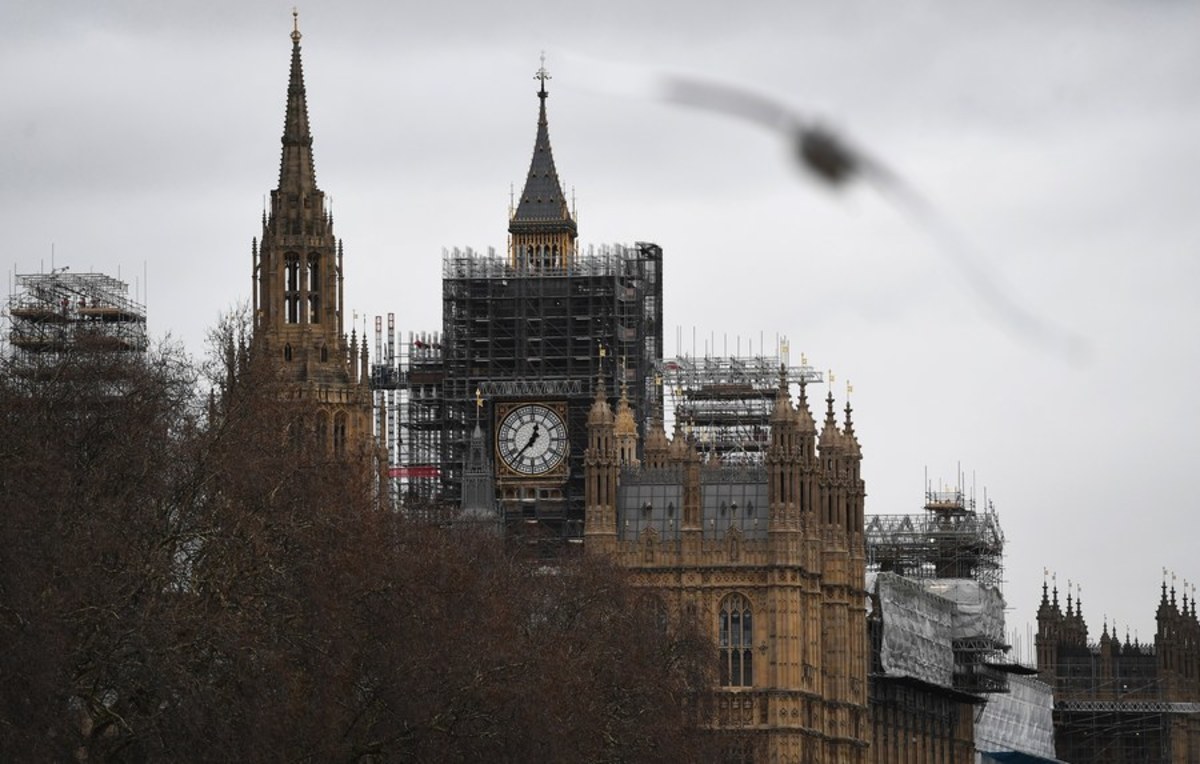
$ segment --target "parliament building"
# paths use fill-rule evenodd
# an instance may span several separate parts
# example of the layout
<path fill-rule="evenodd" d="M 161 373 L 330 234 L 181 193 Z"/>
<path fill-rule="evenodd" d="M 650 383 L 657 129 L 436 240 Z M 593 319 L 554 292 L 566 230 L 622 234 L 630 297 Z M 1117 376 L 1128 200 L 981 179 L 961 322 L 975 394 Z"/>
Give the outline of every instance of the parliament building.
<path fill-rule="evenodd" d="M 504 253 L 454 250 L 443 255 L 441 328 L 398 337 L 392 316 L 376 319 L 374 363 L 369 360 L 367 338 L 345 333 L 344 280 L 349 269 L 315 176 L 298 29 L 294 29 L 279 180 L 252 251 L 255 349 L 273 360 L 288 396 L 311 409 L 305 421 L 321 453 L 385 468 L 380 502 L 416 519 L 487 524 L 543 560 L 578 550 L 617 561 L 666 625 L 698 622 L 713 638 L 719 666 L 711 726 L 728 740 L 726 761 L 795 764 L 972 760 L 970 697 L 904 680 L 875 691 L 879 647 L 869 633 L 864 480 L 850 402 L 839 417 L 830 390 L 819 428 L 809 404 L 809 385 L 825 381 L 806 364 L 789 366 L 785 341 L 773 352 L 737 358 L 663 358 L 664 250 L 652 242 L 582 248 L 573 211 L 561 188 L 550 142 L 546 67 L 536 72 L 538 108 L 533 154 L 523 189 L 510 210 Z M 916 757 L 908 742 L 919 734 L 928 756 Z M 938 701 L 952 710 L 931 722 Z"/>

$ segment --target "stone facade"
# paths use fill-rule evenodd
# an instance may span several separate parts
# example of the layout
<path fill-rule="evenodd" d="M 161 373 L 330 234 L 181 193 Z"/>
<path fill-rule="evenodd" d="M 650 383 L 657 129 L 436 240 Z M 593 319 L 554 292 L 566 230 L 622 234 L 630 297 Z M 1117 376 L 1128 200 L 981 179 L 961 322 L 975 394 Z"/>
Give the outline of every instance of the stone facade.
<path fill-rule="evenodd" d="M 861 453 L 847 407 L 844 431 L 835 422 L 832 396 L 819 438 L 802 384 L 798 406 L 792 404 L 785 381 L 780 386 L 770 424 L 770 444 L 764 464 L 732 466 L 703 462 L 679 426 L 670 440 L 658 416 L 647 434 L 640 464 L 631 459 L 624 390 L 615 416 L 601 382 L 588 419 L 589 442 L 585 457 L 586 506 L 585 547 L 589 553 L 607 555 L 632 572 L 633 580 L 675 621 L 696 618 L 709 629 L 720 654 L 720 671 L 713 727 L 732 734 L 731 760 L 770 762 L 867 762 L 871 733 L 867 704 L 867 640 L 865 615 L 863 517 L 864 486 L 860 473 Z"/>

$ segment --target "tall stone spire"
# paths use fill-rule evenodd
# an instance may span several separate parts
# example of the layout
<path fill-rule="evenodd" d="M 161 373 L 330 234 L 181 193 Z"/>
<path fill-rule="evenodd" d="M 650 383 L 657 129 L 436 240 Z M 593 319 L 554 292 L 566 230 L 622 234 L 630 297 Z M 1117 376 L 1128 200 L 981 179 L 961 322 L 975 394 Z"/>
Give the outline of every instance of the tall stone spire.
<path fill-rule="evenodd" d="M 316 185 L 310 128 L 302 70 L 298 19 L 293 11 L 292 45 L 278 186 L 270 192 L 270 206 L 262 222 L 262 233 L 252 252 L 254 258 L 253 281 L 254 342 L 257 350 L 276 366 L 277 379 L 285 386 L 287 398 L 305 408 L 311 457 L 380 465 L 387 463 L 374 442 L 368 355 L 365 336 L 348 343 L 344 330 L 344 297 L 342 245 L 333 234 L 331 215 L 326 212 L 325 195 Z"/>
<path fill-rule="evenodd" d="M 293 9 L 293 30 L 290 36 L 293 42 L 284 129 L 282 139 L 282 150 L 279 181 L 279 190 L 296 193 L 305 192 L 315 189 L 316 185 L 312 146 L 301 58 L 301 34 L 298 29 L 298 13 Z"/>
<path fill-rule="evenodd" d="M 289 364 L 289 376 L 297 380 L 311 376 L 319 370 L 326 378 L 331 371 L 340 378 L 351 379 L 357 370 L 344 368 L 347 349 L 343 329 L 341 248 L 333 233 L 331 216 L 326 212 L 325 195 L 316 185 L 310 129 L 301 62 L 299 21 L 293 11 L 292 49 L 278 187 L 271 191 L 269 215 L 265 219 L 256 262 L 255 327 L 269 333 L 273 351 L 283 352 Z"/>
<path fill-rule="evenodd" d="M 546 104 L 547 96 L 546 81 L 551 78 L 545 67 L 543 54 L 542 63 L 534 78 L 539 80 L 539 117 L 533 155 L 523 191 L 509 222 L 510 244 L 510 259 L 513 267 L 535 269 L 568 267 L 574 259 L 577 230 L 564 196 L 555 165 L 549 137 Z"/>

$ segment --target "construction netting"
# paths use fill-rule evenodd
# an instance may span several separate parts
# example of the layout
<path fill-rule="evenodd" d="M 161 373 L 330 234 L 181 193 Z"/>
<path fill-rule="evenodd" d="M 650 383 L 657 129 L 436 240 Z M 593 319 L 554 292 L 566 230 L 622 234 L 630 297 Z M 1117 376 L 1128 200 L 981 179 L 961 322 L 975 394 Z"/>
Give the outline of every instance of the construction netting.
<path fill-rule="evenodd" d="M 1031 676 L 1011 675 L 1008 681 L 1009 692 L 989 695 L 988 700 L 975 724 L 975 748 L 981 752 L 1016 752 L 1040 758 L 1045 761 L 1054 761 L 1053 695 L 1050 686 Z"/>
<path fill-rule="evenodd" d="M 945 687 L 951 687 L 954 667 L 954 656 L 951 641 L 955 602 L 926 590 L 920 583 L 893 573 L 867 573 L 867 589 L 877 595 L 882 621 L 881 661 L 884 673 L 890 676 L 906 676 Z"/>
<path fill-rule="evenodd" d="M 929 592 L 949 600 L 954 604 L 952 622 L 952 640 L 987 640 L 999 645 L 1004 639 L 1004 611 L 1005 603 L 1002 595 L 996 587 L 982 584 L 974 579 L 926 579 L 919 582 Z"/>

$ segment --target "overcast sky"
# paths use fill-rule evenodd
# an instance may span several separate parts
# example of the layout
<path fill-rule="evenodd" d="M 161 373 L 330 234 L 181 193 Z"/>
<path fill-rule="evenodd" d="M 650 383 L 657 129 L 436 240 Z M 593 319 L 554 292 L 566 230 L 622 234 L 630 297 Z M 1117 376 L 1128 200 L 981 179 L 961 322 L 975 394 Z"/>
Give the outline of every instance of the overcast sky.
<path fill-rule="evenodd" d="M 1197 487 L 1188 481 L 1200 458 L 1200 347 L 1195 339 L 1200 320 L 1200 5 L 1195 2 L 749 3 L 613 1 L 601 3 L 477 3 L 308 2 L 299 11 L 318 183 L 333 199 L 336 234 L 345 241 L 348 303 L 363 317 L 395 312 L 402 331 L 439 330 L 442 247 L 504 248 L 509 188 L 525 179 L 536 126 L 535 69 L 546 50 L 551 136 L 560 177 L 575 191 L 583 245 L 648 240 L 665 248 L 667 354 L 682 333 L 685 352 L 744 351 L 784 336 L 819 369 L 834 369 L 839 410 L 850 379 L 872 514 L 920 511 L 926 475 L 953 484 L 957 468 L 995 503 L 1007 536 L 1008 624 L 1023 636 L 1036 608 L 1044 566 L 1080 583 L 1093 638 L 1104 615 L 1150 639 L 1162 566 L 1197 581 Z M 61 266 L 119 274 L 146 300 L 153 334 L 172 334 L 198 355 L 217 315 L 250 296 L 250 240 L 259 233 L 263 200 L 277 180 L 292 24 L 290 3 L 7 2 L 0 7 L 0 207 L 5 235 L 0 262 L 9 274 Z M 637 97 L 632 91 L 664 71 L 751 87 L 826 123 L 887 164 L 929 200 L 1009 297 L 1054 327 L 1084 337 L 1090 352 L 1080 359 L 1010 329 L 965 279 L 955 252 L 869 185 L 832 192 L 799 173 L 781 139 L 741 122 Z"/>

